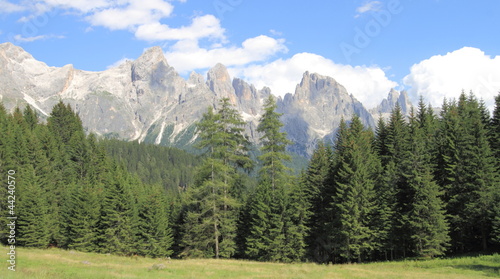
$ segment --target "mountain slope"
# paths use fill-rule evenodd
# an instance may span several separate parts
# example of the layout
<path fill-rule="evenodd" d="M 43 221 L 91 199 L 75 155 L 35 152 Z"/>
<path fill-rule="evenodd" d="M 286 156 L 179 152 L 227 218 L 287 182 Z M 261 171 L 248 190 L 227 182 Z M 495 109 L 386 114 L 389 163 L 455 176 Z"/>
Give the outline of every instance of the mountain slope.
<path fill-rule="evenodd" d="M 262 101 L 271 94 L 271 90 L 265 87 L 260 90 L 238 78 L 231 79 L 225 66 L 219 63 L 208 71 L 206 80 L 199 74 L 193 72 L 186 81 L 168 63 L 160 47 L 153 47 L 147 50 L 135 61 L 127 61 L 120 66 L 99 72 L 92 72 L 75 69 L 71 64 L 61 67 L 51 67 L 35 59 L 21 48 L 4 42 L 0 47 L 0 97 L 7 109 L 11 110 L 16 106 L 32 105 L 43 117 L 48 115 L 55 104 L 61 100 L 71 105 L 81 117 L 86 130 L 102 136 L 127 140 L 136 140 L 170 146 L 187 147 L 196 140 L 195 124 L 202 116 L 208 106 L 217 107 L 219 98 L 227 98 L 240 112 L 247 124 L 245 130 L 252 142 L 258 143 L 259 139 L 256 129 L 262 110 Z M 329 140 L 333 138 L 341 118 L 349 120 L 353 114 L 358 114 L 365 125 L 373 127 L 374 121 L 372 116 L 355 97 L 349 94 L 346 89 L 332 78 L 306 72 L 294 93 L 278 99 L 278 110 L 283 114 L 284 129 L 295 143 L 290 149 L 300 155 L 310 155 L 316 142 L 324 138 Z"/>

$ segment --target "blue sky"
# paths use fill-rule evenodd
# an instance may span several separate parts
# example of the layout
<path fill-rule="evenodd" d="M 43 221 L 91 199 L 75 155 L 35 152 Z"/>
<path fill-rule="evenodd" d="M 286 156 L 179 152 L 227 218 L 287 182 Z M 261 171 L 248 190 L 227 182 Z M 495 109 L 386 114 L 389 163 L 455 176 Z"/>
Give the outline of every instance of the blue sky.
<path fill-rule="evenodd" d="M 463 90 L 472 90 L 492 108 L 493 98 L 500 89 L 500 25 L 497 20 L 500 9 L 500 1 L 492 0 L 475 1 L 455 0 L 353 0 L 310 1 L 214 0 L 34 0 L 28 1 L 0 0 L 0 42 L 11 42 L 22 47 L 37 59 L 55 67 L 72 63 L 78 70 L 101 71 L 126 59 L 135 60 L 147 48 L 158 45 L 162 47 L 169 63 L 185 77 L 192 71 L 204 73 L 218 62 L 225 64 L 233 76 L 238 76 L 260 87 L 269 86 L 277 96 L 292 92 L 306 70 L 334 77 L 368 107 L 373 107 L 385 97 L 391 88 L 407 89 L 414 101 L 421 95 L 438 107 L 444 97 L 453 98 Z"/>

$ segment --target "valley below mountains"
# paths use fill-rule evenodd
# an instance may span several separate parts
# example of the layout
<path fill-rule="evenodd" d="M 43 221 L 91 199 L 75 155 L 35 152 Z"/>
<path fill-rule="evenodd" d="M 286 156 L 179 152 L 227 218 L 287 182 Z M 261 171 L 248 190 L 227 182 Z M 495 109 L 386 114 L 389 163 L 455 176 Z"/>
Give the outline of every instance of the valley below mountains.
<path fill-rule="evenodd" d="M 228 98 L 247 124 L 245 130 L 252 143 L 258 143 L 259 136 L 256 130 L 262 112 L 263 100 L 273 93 L 268 87 L 258 89 L 240 78 L 231 78 L 225 66 L 219 63 L 209 70 L 206 77 L 194 72 L 186 80 L 168 63 L 160 47 L 152 47 L 134 61 L 127 61 L 116 67 L 100 72 L 92 72 L 75 69 L 71 64 L 61 67 L 51 67 L 36 59 L 21 48 L 10 43 L 2 43 L 0 47 L 0 98 L 7 110 L 11 111 L 17 106 L 22 108 L 29 104 L 36 110 L 41 118 L 47 117 L 55 104 L 61 100 L 69 104 L 79 115 L 87 132 L 110 138 L 129 140 L 186 148 L 193 144 L 197 138 L 195 125 L 210 106 L 217 107 L 220 98 Z M 349 120 L 354 114 L 358 115 L 365 126 L 374 127 L 378 117 L 387 117 L 397 103 L 401 106 L 403 113 L 407 114 L 411 106 L 406 92 L 390 91 L 387 98 L 377 107 L 369 110 L 333 78 L 314 73 L 305 72 L 294 92 L 277 98 L 278 112 L 283 114 L 281 119 L 289 138 L 293 143 L 288 150 L 303 156 L 309 156 L 319 140 L 333 141 L 341 119 Z"/>

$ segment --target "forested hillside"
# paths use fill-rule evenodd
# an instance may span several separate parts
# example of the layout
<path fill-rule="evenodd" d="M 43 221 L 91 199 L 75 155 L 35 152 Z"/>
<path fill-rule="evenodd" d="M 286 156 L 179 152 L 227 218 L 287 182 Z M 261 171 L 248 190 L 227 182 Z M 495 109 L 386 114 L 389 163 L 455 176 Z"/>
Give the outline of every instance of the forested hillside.
<path fill-rule="evenodd" d="M 491 115 L 473 93 L 461 95 L 458 100 L 445 100 L 438 116 L 423 100 L 407 119 L 396 106 L 388 121 L 380 119 L 375 132 L 365 127 L 356 115 L 348 122 L 342 120 L 334 145 L 319 143 L 306 169 L 299 176 L 286 166 L 292 160 L 285 148 L 291 144 L 283 130 L 275 100 L 271 96 L 266 101 L 258 127 L 261 145 L 257 161 L 250 156 L 250 143 L 243 133 L 244 121 L 227 99 L 222 99 L 215 109 L 210 108 L 197 125 L 199 141 L 196 146 L 202 155 L 195 156 L 179 150 L 137 143 L 98 139 L 85 133 L 80 119 L 69 105 L 59 102 L 53 109 L 46 123 L 40 123 L 32 108 L 16 109 L 11 115 L 0 105 L 0 173 L 5 181 L 16 181 L 0 191 L 2 223 L 7 223 L 7 217 L 16 217 L 15 244 L 6 225 L 0 228 L 0 237 L 3 244 L 43 248 L 52 246 L 83 251 L 154 257 L 244 258 L 262 261 L 290 262 L 307 260 L 323 263 L 359 262 L 416 257 L 429 257 L 470 252 L 500 252 L 500 94 L 496 99 L 496 109 Z M 248 176 L 257 171 L 257 181 Z"/>
<path fill-rule="evenodd" d="M 177 192 L 183 191 L 194 183 L 193 170 L 199 163 L 200 158 L 185 151 L 176 148 L 172 148 L 150 144 L 141 144 L 136 141 L 132 142 L 126 142 L 118 140 L 110 140 L 104 139 L 99 141 L 99 145 L 103 147 L 109 155 L 121 165 L 125 166 L 128 171 L 135 174 L 146 184 L 160 184 L 167 190 Z"/>

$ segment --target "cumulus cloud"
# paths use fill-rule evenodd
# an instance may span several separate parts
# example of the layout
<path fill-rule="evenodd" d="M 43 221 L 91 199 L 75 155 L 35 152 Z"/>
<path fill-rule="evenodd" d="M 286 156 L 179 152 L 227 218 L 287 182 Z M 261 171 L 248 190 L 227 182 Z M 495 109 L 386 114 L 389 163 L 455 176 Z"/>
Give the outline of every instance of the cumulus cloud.
<path fill-rule="evenodd" d="M 164 0 L 43 0 L 38 3 L 37 11 L 46 11 L 52 9 L 74 10 L 80 16 L 90 23 L 92 27 L 102 27 L 112 30 L 127 30 L 134 34 L 137 39 L 149 41 L 190 40 L 198 40 L 202 38 L 214 38 L 224 41 L 224 34 L 225 30 L 221 27 L 219 19 L 212 15 L 200 15 L 193 18 L 191 24 L 187 26 L 176 27 L 172 27 L 164 23 L 164 20 L 172 15 L 174 8 L 170 1 Z M 22 20 L 29 19 L 29 16 L 21 19 Z"/>
<path fill-rule="evenodd" d="M 42 35 L 27 37 L 23 37 L 23 36 L 18 34 L 14 36 L 14 40 L 18 41 L 16 42 L 27 43 L 32 42 L 40 40 L 44 40 L 53 38 L 60 39 L 64 38 L 64 36 L 56 35 Z"/>
<path fill-rule="evenodd" d="M 110 29 L 111 30 L 124 30 L 133 28 L 147 24 L 151 24 L 159 22 L 162 19 L 170 16 L 173 10 L 173 6 L 169 3 L 162 0 L 131 0 L 127 1 L 126 0 L 124 5 L 114 5 L 108 8 L 96 11 L 87 16 L 87 20 L 94 26 L 102 26 Z"/>
<path fill-rule="evenodd" d="M 172 28 L 167 25 L 159 23 L 158 21 L 152 23 L 139 26 L 135 34 L 138 39 L 153 41 L 178 40 L 197 40 L 203 38 L 215 38 L 224 39 L 224 34 L 225 30 L 221 27 L 220 22 L 214 15 L 206 15 L 194 18 L 191 25 L 178 28 Z"/>
<path fill-rule="evenodd" d="M 356 17 L 358 17 L 362 14 L 373 11 L 378 11 L 381 9 L 382 5 L 383 4 L 379 1 L 369 1 L 364 4 L 356 9 L 357 14 Z"/>
<path fill-rule="evenodd" d="M 440 106 L 445 98 L 450 99 L 458 97 L 463 89 L 467 93 L 472 90 L 477 97 L 483 99 L 491 112 L 494 105 L 494 98 L 500 90 L 500 56 L 491 57 L 479 49 L 470 47 L 463 48 L 443 55 L 437 55 L 432 57 L 412 66 L 410 74 L 405 77 L 403 81 L 409 89 L 410 96 L 415 100 L 421 95 L 434 106 Z"/>
<path fill-rule="evenodd" d="M 341 84 L 346 87 L 347 91 L 352 94 L 367 107 L 370 108 L 377 106 L 387 95 L 391 88 L 397 87 L 397 83 L 392 81 L 387 78 L 384 71 L 378 67 L 358 66 L 343 65 L 334 63 L 333 61 L 319 55 L 310 53 L 301 53 L 293 55 L 290 59 L 279 59 L 272 62 L 260 65 L 253 65 L 246 67 L 234 67 L 230 69 L 232 75 L 238 76 L 252 83 L 258 88 L 265 86 L 270 87 L 273 93 L 279 96 L 283 96 L 287 93 L 294 93 L 295 87 L 300 81 L 304 72 L 306 71 L 332 77 Z"/>
<path fill-rule="evenodd" d="M 0 14 L 3 13 L 11 13 L 24 11 L 26 8 L 20 5 L 14 4 L 4 0 L 0 0 Z"/>
<path fill-rule="evenodd" d="M 80 12 L 87 13 L 99 9 L 111 6 L 113 5 L 115 1 L 107 0 L 45 0 L 38 3 L 38 8 L 41 10 L 51 8 L 69 9 L 73 9 Z"/>
<path fill-rule="evenodd" d="M 230 46 L 225 47 L 201 48 L 196 40 L 182 40 L 178 42 L 168 51 L 165 54 L 169 63 L 178 71 L 183 75 L 191 71 L 199 69 L 205 69 L 213 66 L 218 63 L 222 63 L 228 67 L 241 66 L 246 65 L 250 63 L 266 61 L 276 54 L 286 52 L 285 40 L 272 38 L 263 35 L 245 40 L 240 47 Z"/>

